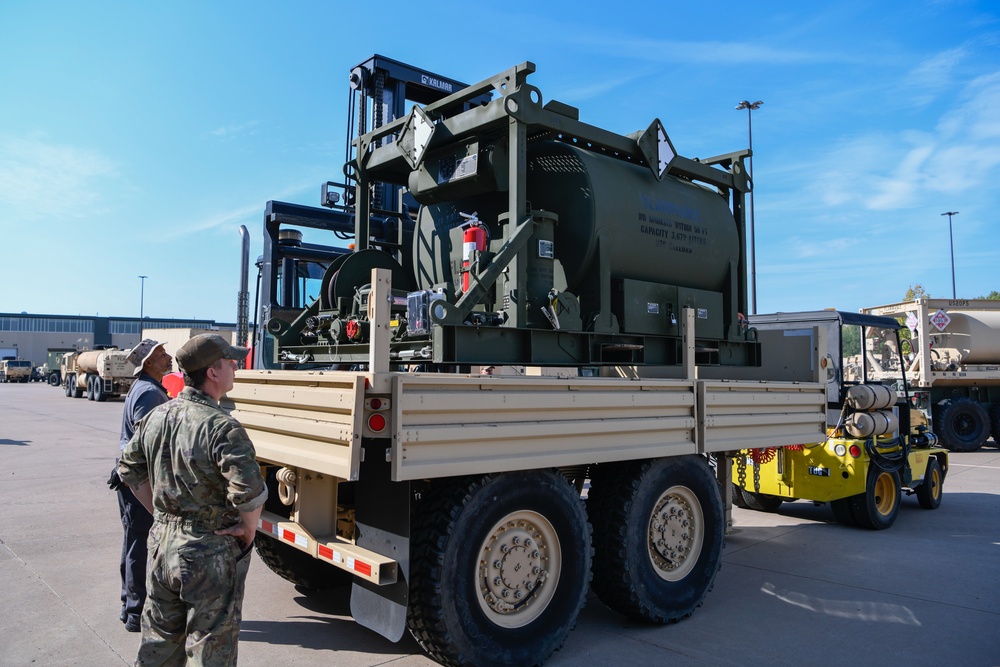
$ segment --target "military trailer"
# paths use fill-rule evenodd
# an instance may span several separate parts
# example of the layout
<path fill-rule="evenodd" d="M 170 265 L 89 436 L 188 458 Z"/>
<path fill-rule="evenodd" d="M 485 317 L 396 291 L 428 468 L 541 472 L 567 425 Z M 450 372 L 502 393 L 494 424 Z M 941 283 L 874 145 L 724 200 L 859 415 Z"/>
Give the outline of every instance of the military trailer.
<path fill-rule="evenodd" d="M 133 373 L 135 367 L 127 359 L 129 351 L 115 348 L 100 350 L 89 350 L 65 354 L 63 362 L 64 390 L 67 397 L 79 398 L 85 395 L 90 400 L 101 402 L 127 394 L 134 380 Z"/>
<path fill-rule="evenodd" d="M 1000 300 L 960 300 L 923 298 L 912 301 L 866 308 L 861 312 L 896 318 L 908 327 L 911 335 L 901 342 L 907 377 L 913 401 L 929 418 L 943 445 L 952 451 L 969 452 L 981 448 L 992 435 L 994 446 L 1000 446 Z"/>
<path fill-rule="evenodd" d="M 677 156 L 660 121 L 627 137 L 583 123 L 577 108 L 549 100 L 527 80 L 536 67 L 527 62 L 470 86 L 375 55 L 352 71 L 352 117 L 360 120 L 342 183 L 322 187 L 324 210 L 272 201 L 267 204 L 254 370 L 240 371 L 223 405 L 246 427 L 271 491 L 256 535 L 259 555 L 276 573 L 308 589 L 350 582 L 354 620 L 395 641 L 408 630 L 433 659 L 448 665 L 539 664 L 563 644 L 592 588 L 603 603 L 633 619 L 657 624 L 679 621 L 700 605 L 718 573 L 728 516 L 729 452 L 752 448 L 825 441 L 826 397 L 824 382 L 768 379 L 769 368 L 818 366 L 819 345 L 792 360 L 780 349 L 764 349 L 746 320 L 744 196 L 749 190 L 742 151 L 702 161 Z M 562 375 L 480 375 L 473 368 L 504 365 L 562 369 Z M 354 243 L 352 250 L 308 244 L 303 233 L 319 229 Z"/>

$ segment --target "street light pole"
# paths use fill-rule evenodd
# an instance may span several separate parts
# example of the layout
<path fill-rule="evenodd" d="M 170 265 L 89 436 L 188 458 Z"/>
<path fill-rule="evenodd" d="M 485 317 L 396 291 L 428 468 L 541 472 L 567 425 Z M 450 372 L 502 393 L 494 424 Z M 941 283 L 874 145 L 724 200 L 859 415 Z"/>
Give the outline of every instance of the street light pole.
<path fill-rule="evenodd" d="M 752 124 L 752 111 L 759 109 L 763 102 L 759 100 L 751 103 L 747 100 L 743 100 L 736 106 L 736 110 L 747 110 L 748 124 L 748 135 L 750 155 L 748 169 L 750 181 L 752 186 L 749 195 L 749 207 L 750 211 L 748 235 L 750 248 L 750 314 L 756 314 L 756 267 L 755 256 L 756 252 L 753 197 L 754 193 L 753 171 Z"/>
<path fill-rule="evenodd" d="M 951 255 L 951 268 L 952 276 L 953 300 L 957 299 L 956 292 L 955 271 L 954 252 L 952 228 L 952 217 L 960 213 L 957 211 L 950 211 L 940 214 L 943 216 L 948 216 L 949 222 L 949 236 Z"/>
<path fill-rule="evenodd" d="M 139 334 L 141 338 L 143 325 L 144 307 L 144 281 L 149 276 L 143 275 L 138 276 L 141 280 L 140 312 L 139 327 Z"/>

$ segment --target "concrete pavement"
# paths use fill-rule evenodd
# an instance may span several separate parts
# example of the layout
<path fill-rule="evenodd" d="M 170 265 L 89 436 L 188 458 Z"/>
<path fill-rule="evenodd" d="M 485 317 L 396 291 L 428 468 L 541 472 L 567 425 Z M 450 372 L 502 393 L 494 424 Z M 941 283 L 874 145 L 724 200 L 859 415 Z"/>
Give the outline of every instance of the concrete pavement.
<path fill-rule="evenodd" d="M 1000 665 L 1000 451 L 991 447 L 972 454 L 953 454 L 939 510 L 920 510 L 915 498 L 905 498 L 895 526 L 877 533 L 835 524 L 829 508 L 801 501 L 785 505 L 774 515 L 734 509 L 737 532 L 727 537 L 722 570 L 703 607 L 687 620 L 672 626 L 648 627 L 625 620 L 592 597 L 565 646 L 546 663 L 551 666 L 657 664 L 686 665 L 854 665 L 903 663 L 912 665 Z M 0 666 L 51 665 L 107 666 L 132 664 L 139 635 L 127 633 L 118 619 L 120 527 L 115 497 L 104 485 L 116 455 L 122 400 L 101 403 L 66 398 L 58 388 L 35 384 L 0 384 L 0 591 Z M 240 665 L 253 667 L 318 664 L 411 667 L 433 665 L 409 636 L 396 645 L 353 623 L 349 613 L 348 588 L 308 598 L 256 560 L 249 573 L 240 646 Z"/>

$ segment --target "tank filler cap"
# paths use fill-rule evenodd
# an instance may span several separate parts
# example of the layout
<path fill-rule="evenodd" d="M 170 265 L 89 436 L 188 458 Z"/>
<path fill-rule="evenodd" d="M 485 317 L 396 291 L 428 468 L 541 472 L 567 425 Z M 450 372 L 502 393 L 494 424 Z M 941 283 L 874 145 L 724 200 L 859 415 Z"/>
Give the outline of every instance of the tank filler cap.
<path fill-rule="evenodd" d="M 668 173 L 673 161 L 677 155 L 676 151 L 660 120 L 657 117 L 639 137 L 637 141 L 640 150 L 655 177 L 660 180 Z"/>

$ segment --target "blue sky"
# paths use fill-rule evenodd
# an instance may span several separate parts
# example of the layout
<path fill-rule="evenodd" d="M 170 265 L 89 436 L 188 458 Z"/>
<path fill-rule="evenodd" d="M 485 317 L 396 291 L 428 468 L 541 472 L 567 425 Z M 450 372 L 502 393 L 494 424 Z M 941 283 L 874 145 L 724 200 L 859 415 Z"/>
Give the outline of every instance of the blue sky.
<path fill-rule="evenodd" d="M 899 301 L 910 284 L 919 283 L 934 297 L 952 296 L 947 211 L 960 211 L 953 221 L 957 296 L 970 299 L 1000 288 L 1000 5 L 986 1 L 685 3 L 624 0 L 592 9 L 577 2 L 434 3 L 232 2 L 71 2 L 3 0 L 0 14 L 0 311 L 68 314 L 139 315 L 140 275 L 145 275 L 145 315 L 235 321 L 241 223 L 251 229 L 254 257 L 259 253 L 264 204 L 270 198 L 317 206 L 321 182 L 340 179 L 344 150 L 349 69 L 375 52 L 471 83 L 530 59 L 539 69 L 531 79 L 544 96 L 580 107 L 582 120 L 624 134 L 645 128 L 659 116 L 681 155 L 704 158 L 747 147 L 747 113 L 733 109 L 741 99 L 765 101 L 753 117 L 758 312 L 860 307 Z"/>

